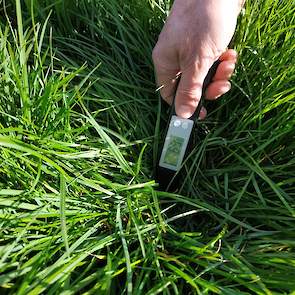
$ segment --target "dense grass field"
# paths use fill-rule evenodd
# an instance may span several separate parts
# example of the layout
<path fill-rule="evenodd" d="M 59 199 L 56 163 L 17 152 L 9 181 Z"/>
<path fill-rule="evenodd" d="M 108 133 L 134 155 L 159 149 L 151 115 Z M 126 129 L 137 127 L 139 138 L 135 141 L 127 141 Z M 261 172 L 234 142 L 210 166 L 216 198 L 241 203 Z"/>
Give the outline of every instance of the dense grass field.
<path fill-rule="evenodd" d="M 158 191 L 153 172 L 168 113 L 167 108 L 161 105 L 154 81 L 151 52 L 171 5 L 170 0 L 81 0 L 77 1 L 35 0 L 0 1 L 0 277 L 0 294 L 168 294 L 295 294 L 295 81 L 294 50 L 295 6 L 292 0 L 249 0 L 240 18 L 234 44 L 240 56 L 231 92 L 218 101 L 207 105 L 209 116 L 200 126 L 199 140 L 187 162 L 181 188 L 174 193 Z"/>

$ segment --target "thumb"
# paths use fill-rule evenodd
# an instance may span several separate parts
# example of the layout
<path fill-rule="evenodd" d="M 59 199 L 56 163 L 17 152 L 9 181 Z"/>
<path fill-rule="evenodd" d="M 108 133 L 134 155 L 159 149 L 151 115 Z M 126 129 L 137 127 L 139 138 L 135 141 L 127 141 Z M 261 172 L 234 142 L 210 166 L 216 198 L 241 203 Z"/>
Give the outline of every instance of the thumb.
<path fill-rule="evenodd" d="M 175 107 L 177 115 L 184 118 L 188 118 L 192 116 L 196 109 L 201 99 L 202 93 L 203 82 L 210 68 L 211 64 L 207 62 L 202 67 L 196 62 L 184 71 L 182 73 L 178 88 L 176 94 L 175 103 Z"/>

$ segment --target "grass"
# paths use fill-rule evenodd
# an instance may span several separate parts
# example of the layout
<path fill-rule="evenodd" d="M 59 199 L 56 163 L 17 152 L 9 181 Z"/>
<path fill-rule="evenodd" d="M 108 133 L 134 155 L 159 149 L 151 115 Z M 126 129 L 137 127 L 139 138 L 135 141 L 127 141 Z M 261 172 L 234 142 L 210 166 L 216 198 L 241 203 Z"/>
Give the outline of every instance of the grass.
<path fill-rule="evenodd" d="M 153 177 L 158 145 L 167 116 L 166 108 L 161 106 L 155 89 L 151 59 L 151 51 L 170 6 L 170 1 L 78 1 L 16 1 L 1 2 L 0 57 L 0 287 L 3 294 L 215 294 L 293 294 L 295 290 L 295 240 L 294 199 L 295 195 L 294 66 L 294 7 L 290 1 L 249 1 L 240 20 L 235 42 L 240 57 L 231 92 L 218 101 L 207 105 L 210 115 L 200 126 L 199 140 L 186 165 L 182 187 L 174 194 L 159 191 Z"/>

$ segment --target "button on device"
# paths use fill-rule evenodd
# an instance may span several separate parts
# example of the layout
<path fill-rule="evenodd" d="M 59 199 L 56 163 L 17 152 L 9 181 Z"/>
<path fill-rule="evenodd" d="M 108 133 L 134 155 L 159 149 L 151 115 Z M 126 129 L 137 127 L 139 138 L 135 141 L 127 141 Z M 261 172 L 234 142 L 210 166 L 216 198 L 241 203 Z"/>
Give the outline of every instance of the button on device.
<path fill-rule="evenodd" d="M 181 125 L 181 121 L 179 120 L 175 120 L 174 122 L 174 126 L 177 127 L 179 127 Z"/>
<path fill-rule="evenodd" d="M 187 122 L 183 122 L 182 124 L 182 128 L 185 129 L 189 128 L 188 127 L 188 123 Z"/>

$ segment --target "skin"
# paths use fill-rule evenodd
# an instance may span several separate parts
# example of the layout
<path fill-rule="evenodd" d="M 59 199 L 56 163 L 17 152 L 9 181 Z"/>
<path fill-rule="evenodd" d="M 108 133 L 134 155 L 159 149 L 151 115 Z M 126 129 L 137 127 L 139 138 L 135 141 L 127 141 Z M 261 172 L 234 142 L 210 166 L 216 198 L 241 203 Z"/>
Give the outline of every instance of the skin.
<path fill-rule="evenodd" d="M 234 71 L 237 58 L 237 53 L 231 49 L 227 49 L 236 27 L 237 22 L 237 18 L 240 12 L 244 1 L 234 0 L 175 0 L 168 18 L 163 28 L 152 54 L 157 81 L 162 98 L 171 105 L 176 88 L 176 77 L 181 73 L 179 84 L 177 88 L 175 100 L 176 112 L 178 116 L 185 118 L 189 118 L 195 110 L 201 97 L 203 81 L 211 66 L 218 58 L 222 61 L 217 70 L 212 82 L 208 87 L 206 91 L 206 99 L 210 100 L 214 100 L 230 90 L 231 86 L 229 80 Z M 206 116 L 206 111 L 203 107 L 200 114 L 201 119 Z"/>

